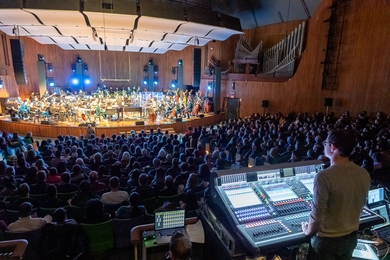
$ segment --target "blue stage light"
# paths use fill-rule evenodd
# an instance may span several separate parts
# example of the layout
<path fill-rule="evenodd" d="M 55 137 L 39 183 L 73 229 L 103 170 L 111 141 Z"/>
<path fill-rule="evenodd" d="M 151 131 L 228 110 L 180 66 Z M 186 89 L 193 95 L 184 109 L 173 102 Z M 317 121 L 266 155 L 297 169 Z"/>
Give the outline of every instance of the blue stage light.
<path fill-rule="evenodd" d="M 77 78 L 73 78 L 72 80 L 72 84 L 76 85 L 79 84 L 79 80 Z"/>

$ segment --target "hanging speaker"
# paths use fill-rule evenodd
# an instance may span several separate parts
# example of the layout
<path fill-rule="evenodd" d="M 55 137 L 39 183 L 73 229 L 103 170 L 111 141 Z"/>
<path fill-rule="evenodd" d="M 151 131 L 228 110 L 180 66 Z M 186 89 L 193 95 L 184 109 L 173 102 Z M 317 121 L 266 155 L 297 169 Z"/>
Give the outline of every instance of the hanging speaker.
<path fill-rule="evenodd" d="M 24 67 L 23 56 L 23 47 L 20 40 L 18 39 L 10 39 L 11 50 L 12 54 L 12 58 L 14 71 L 14 75 L 16 80 L 17 85 L 25 85 L 27 84 L 27 80 Z"/>
<path fill-rule="evenodd" d="M 268 108 L 269 104 L 269 100 L 262 100 L 262 107 L 264 108 Z"/>
<path fill-rule="evenodd" d="M 333 98 L 325 98 L 324 101 L 324 106 L 327 106 L 328 107 L 332 106 L 333 102 Z"/>
<path fill-rule="evenodd" d="M 194 48 L 193 51 L 193 81 L 192 83 L 193 87 L 198 87 L 200 86 L 201 76 L 201 49 L 199 48 Z"/>

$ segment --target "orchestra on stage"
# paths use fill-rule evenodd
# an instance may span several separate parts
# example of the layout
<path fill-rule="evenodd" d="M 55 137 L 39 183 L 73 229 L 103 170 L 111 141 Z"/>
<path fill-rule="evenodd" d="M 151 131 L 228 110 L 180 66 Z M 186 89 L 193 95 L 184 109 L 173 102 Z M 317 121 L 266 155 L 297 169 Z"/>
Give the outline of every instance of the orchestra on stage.
<path fill-rule="evenodd" d="M 192 116 L 196 116 L 200 113 L 211 113 L 213 104 L 212 99 L 205 96 L 202 97 L 200 91 L 182 91 L 178 89 L 176 91 L 156 92 L 141 91 L 139 87 L 130 87 L 118 89 L 108 88 L 104 85 L 101 89 L 98 85 L 96 92 L 88 94 L 82 90 L 72 93 L 57 87 L 51 94 L 47 90 L 40 98 L 38 94 L 32 93 L 29 99 L 23 100 L 19 97 L 6 99 L 5 107 L 12 118 L 18 117 L 22 120 L 28 121 L 39 122 L 45 120 L 55 122 L 75 122 L 79 123 L 92 122 L 98 123 L 102 120 L 116 121 L 125 119 L 124 113 L 131 113 L 132 118 L 147 120 L 153 124 L 157 121 L 166 120 L 173 120 L 176 118 L 189 118 Z"/>

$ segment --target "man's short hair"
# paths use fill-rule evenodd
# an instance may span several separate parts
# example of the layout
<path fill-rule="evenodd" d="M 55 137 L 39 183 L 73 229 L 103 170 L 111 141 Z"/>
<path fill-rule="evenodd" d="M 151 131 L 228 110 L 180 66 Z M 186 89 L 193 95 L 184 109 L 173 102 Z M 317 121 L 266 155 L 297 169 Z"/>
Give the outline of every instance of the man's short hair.
<path fill-rule="evenodd" d="M 356 144 L 356 136 L 354 131 L 350 130 L 340 129 L 335 129 L 337 130 L 333 130 L 329 131 L 327 141 L 332 144 L 338 149 L 339 153 L 340 156 L 345 157 L 349 157 L 353 150 Z"/>
<path fill-rule="evenodd" d="M 119 178 L 115 176 L 113 177 L 111 177 L 109 181 L 109 184 L 111 188 L 118 188 L 120 183 L 119 180 Z"/>
<path fill-rule="evenodd" d="M 22 183 L 18 188 L 18 194 L 22 197 L 26 197 L 30 192 L 30 188 L 28 184 L 26 183 Z"/>
<path fill-rule="evenodd" d="M 19 213 L 20 217 L 27 217 L 31 215 L 32 209 L 32 204 L 29 202 L 23 202 L 19 207 Z"/>
<path fill-rule="evenodd" d="M 172 236 L 169 245 L 169 249 L 171 253 L 174 260 L 186 260 L 190 259 L 192 252 L 192 245 L 188 237 L 182 233 L 180 232 L 175 232 Z"/>

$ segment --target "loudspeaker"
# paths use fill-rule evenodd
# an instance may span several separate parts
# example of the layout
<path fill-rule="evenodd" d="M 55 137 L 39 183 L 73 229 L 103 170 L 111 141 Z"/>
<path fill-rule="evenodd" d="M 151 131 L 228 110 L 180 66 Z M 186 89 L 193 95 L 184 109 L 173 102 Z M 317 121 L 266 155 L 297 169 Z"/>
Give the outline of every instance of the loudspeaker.
<path fill-rule="evenodd" d="M 268 108 L 269 104 L 269 100 L 262 100 L 262 107 L 264 108 Z"/>
<path fill-rule="evenodd" d="M 192 84 L 194 87 L 198 87 L 200 86 L 201 76 L 201 49 L 199 48 L 194 48 L 193 51 L 193 80 Z"/>
<path fill-rule="evenodd" d="M 42 120 L 41 123 L 43 125 L 50 125 L 50 121 L 44 120 Z M 79 124 L 79 126 L 80 126 L 80 125 Z"/>
<path fill-rule="evenodd" d="M 325 98 L 324 101 L 324 106 L 327 106 L 328 107 L 332 106 L 333 102 L 333 98 Z"/>
<path fill-rule="evenodd" d="M 135 125 L 145 125 L 144 121 L 137 121 L 136 120 Z"/>
<path fill-rule="evenodd" d="M 11 47 L 12 57 L 14 72 L 17 85 L 25 85 L 27 84 L 27 80 L 24 67 L 23 56 L 23 47 L 20 40 L 18 39 L 10 39 L 10 43 Z"/>
<path fill-rule="evenodd" d="M 182 122 L 182 118 L 175 118 L 175 120 L 173 121 L 178 122 Z"/>
<path fill-rule="evenodd" d="M 199 114 L 198 117 L 200 118 L 204 118 L 204 114 Z"/>
<path fill-rule="evenodd" d="M 21 121 L 21 118 L 17 117 L 13 117 L 10 119 L 14 122 L 18 122 Z"/>

